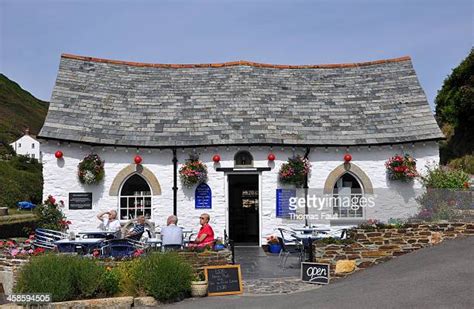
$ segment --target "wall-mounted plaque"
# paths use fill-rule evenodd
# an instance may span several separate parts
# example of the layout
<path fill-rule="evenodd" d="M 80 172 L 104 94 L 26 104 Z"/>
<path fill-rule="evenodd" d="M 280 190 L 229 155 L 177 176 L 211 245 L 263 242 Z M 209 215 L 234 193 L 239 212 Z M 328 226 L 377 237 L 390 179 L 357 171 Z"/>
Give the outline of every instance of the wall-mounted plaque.
<path fill-rule="evenodd" d="M 295 210 L 291 210 L 290 207 L 290 198 L 292 198 L 296 197 L 296 189 L 276 189 L 276 217 L 283 218 L 289 218 L 291 213 L 295 214 Z"/>
<path fill-rule="evenodd" d="M 212 207 L 212 192 L 210 187 L 205 183 L 201 183 L 196 187 L 195 194 L 195 209 L 211 209 Z"/>
<path fill-rule="evenodd" d="M 92 209 L 92 192 L 83 192 L 81 193 L 69 193 L 69 209 L 71 210 L 75 210 Z"/>

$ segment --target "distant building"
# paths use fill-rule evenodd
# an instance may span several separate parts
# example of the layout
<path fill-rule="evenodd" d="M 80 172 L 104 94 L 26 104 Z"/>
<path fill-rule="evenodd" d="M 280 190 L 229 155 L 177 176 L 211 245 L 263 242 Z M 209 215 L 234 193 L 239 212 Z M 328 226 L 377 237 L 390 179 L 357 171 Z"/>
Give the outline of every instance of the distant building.
<path fill-rule="evenodd" d="M 26 130 L 24 136 L 20 138 L 16 141 L 10 144 L 14 150 L 16 154 L 21 155 L 27 156 L 31 158 L 37 159 L 40 163 L 41 162 L 41 158 L 40 143 L 34 138 L 29 134 L 29 130 Z"/>

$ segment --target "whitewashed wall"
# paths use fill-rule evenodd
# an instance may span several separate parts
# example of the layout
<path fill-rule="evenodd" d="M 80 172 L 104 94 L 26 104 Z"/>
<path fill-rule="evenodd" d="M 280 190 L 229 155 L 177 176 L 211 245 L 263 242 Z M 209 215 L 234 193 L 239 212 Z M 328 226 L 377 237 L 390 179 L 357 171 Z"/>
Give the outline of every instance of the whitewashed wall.
<path fill-rule="evenodd" d="M 42 143 L 44 170 L 44 196 L 53 195 L 59 200 L 64 200 L 66 206 L 64 212 L 72 223 L 71 230 L 95 229 L 99 223 L 95 216 L 98 212 L 118 208 L 118 197 L 109 195 L 109 189 L 116 175 L 131 163 L 137 153 L 135 148 L 127 150 L 121 147 L 97 147 L 75 144 L 60 144 L 51 141 Z M 211 216 L 211 223 L 217 235 L 222 237 L 224 229 L 228 226 L 227 173 L 215 171 L 217 167 L 233 167 L 233 157 L 238 150 L 249 150 L 254 158 L 254 167 L 272 167 L 271 171 L 260 172 L 260 236 L 263 244 L 265 236 L 272 234 L 278 226 L 301 226 L 305 221 L 276 218 L 276 189 L 284 187 L 277 183 L 279 167 L 294 154 L 304 155 L 304 148 L 286 148 L 253 147 L 249 149 L 233 147 L 207 148 L 199 148 L 195 150 L 203 162 L 207 164 L 209 180 L 208 184 L 212 191 L 212 210 L 206 210 Z M 438 145 L 434 142 L 411 145 L 397 146 L 370 147 L 350 147 L 349 151 L 353 158 L 352 162 L 362 169 L 372 181 L 376 198 L 376 206 L 367 210 L 365 218 L 384 220 L 406 217 L 416 212 L 415 192 L 421 188 L 418 182 L 406 183 L 387 181 L 384 163 L 390 157 L 396 154 L 409 153 L 417 159 L 418 170 L 422 172 L 427 162 L 439 162 Z M 162 194 L 152 198 L 152 220 L 159 226 L 165 225 L 167 217 L 173 213 L 173 170 L 171 150 L 142 149 L 138 152 L 143 158 L 143 165 L 154 173 L 161 186 Z M 309 184 L 311 190 L 321 191 L 330 172 L 343 163 L 343 159 L 346 149 L 330 147 L 312 149 L 310 155 L 312 169 Z M 106 173 L 104 181 L 96 186 L 81 185 L 77 178 L 77 164 L 92 151 L 98 153 L 105 162 Z M 183 188 L 178 178 L 178 210 L 179 224 L 198 230 L 199 216 L 203 211 L 194 208 L 194 189 Z M 93 210 L 67 210 L 69 192 L 93 192 Z M 180 150 L 178 152 L 179 167 L 187 159 L 193 150 Z M 57 160 L 53 155 L 58 149 L 64 152 L 64 160 Z M 217 153 L 222 157 L 219 164 L 212 163 L 212 156 Z M 268 162 L 267 155 L 271 152 L 277 156 L 275 162 Z M 329 224 L 329 220 L 312 220 L 310 223 Z M 316 210 L 310 210 L 310 214 L 317 214 Z"/>

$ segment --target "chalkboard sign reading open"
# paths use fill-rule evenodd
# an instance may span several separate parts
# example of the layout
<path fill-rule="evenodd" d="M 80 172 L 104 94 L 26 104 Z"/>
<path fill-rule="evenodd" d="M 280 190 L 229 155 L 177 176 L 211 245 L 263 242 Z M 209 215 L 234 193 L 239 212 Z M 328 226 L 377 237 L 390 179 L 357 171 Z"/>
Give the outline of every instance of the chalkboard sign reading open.
<path fill-rule="evenodd" d="M 208 296 L 215 296 L 237 294 L 242 294 L 243 292 L 241 272 L 240 265 L 223 265 L 219 266 L 212 266 L 204 267 L 204 271 L 206 279 L 208 282 Z"/>
<path fill-rule="evenodd" d="M 301 277 L 302 281 L 310 283 L 319 284 L 329 284 L 330 269 L 330 265 L 326 264 L 307 262 L 301 262 Z"/>

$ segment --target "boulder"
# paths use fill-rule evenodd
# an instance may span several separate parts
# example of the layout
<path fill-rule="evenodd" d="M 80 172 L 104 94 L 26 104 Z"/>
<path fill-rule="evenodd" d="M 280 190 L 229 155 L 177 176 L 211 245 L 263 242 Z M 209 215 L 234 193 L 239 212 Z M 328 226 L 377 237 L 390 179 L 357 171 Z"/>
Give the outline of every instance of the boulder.
<path fill-rule="evenodd" d="M 354 271 L 356 267 L 356 261 L 354 260 L 339 260 L 338 262 L 337 260 L 335 272 L 336 274 L 343 273 L 349 273 Z"/>
<path fill-rule="evenodd" d="M 149 296 L 145 297 L 138 297 L 134 298 L 134 307 L 155 307 L 159 306 L 159 302 L 154 298 Z"/>

